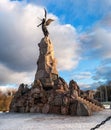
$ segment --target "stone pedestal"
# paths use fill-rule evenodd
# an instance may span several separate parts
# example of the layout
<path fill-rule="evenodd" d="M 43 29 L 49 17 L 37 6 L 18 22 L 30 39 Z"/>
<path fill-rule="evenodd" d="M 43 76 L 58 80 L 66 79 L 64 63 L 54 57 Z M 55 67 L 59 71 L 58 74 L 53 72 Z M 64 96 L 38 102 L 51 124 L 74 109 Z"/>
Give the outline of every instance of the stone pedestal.
<path fill-rule="evenodd" d="M 35 77 L 34 83 L 31 88 L 26 85 L 22 83 L 19 87 L 12 100 L 10 106 L 10 112 L 23 112 L 47 113 L 51 113 L 67 115 L 78 116 L 89 116 L 94 112 L 100 111 L 104 109 L 104 107 L 98 102 L 93 99 L 90 98 L 92 97 L 88 95 L 84 96 L 84 91 L 82 96 L 81 91 L 80 89 L 76 82 L 72 80 L 70 81 L 69 85 L 66 83 L 64 79 L 58 76 L 58 73 L 56 69 L 56 60 L 54 57 L 54 52 L 52 43 L 49 38 L 50 37 L 44 37 L 38 45 L 39 47 L 39 57 L 37 63 L 38 68 L 36 72 Z"/>
<path fill-rule="evenodd" d="M 58 73 L 56 67 L 56 59 L 54 58 L 54 54 L 53 45 L 49 37 L 44 37 L 38 45 L 39 47 L 39 57 L 37 63 L 37 71 L 35 75 L 35 81 L 39 79 L 43 83 L 44 87 L 53 86 L 54 84 L 54 79 L 55 81 L 58 77 Z"/>

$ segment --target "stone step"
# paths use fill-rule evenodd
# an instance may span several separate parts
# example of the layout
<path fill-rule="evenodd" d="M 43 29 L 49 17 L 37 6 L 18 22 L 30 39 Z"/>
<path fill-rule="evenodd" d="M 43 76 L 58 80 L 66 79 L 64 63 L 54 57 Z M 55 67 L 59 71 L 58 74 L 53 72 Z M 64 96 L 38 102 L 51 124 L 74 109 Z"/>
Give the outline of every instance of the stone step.
<path fill-rule="evenodd" d="M 78 96 L 78 100 L 87 105 L 91 110 L 95 112 L 103 110 L 104 109 L 99 106 L 83 98 L 79 97 Z"/>

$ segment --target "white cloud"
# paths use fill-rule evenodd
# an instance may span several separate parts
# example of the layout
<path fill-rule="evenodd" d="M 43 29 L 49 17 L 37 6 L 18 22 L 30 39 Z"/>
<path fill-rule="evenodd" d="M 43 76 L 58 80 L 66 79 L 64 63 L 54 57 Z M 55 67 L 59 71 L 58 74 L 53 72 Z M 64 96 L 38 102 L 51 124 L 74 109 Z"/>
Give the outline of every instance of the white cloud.
<path fill-rule="evenodd" d="M 94 74 L 93 78 L 95 80 L 102 81 L 106 81 L 104 82 L 109 81 L 111 80 L 111 66 L 110 65 L 106 65 L 102 66 L 102 65 L 96 68 L 95 76 Z"/>
<path fill-rule="evenodd" d="M 109 12 L 102 20 L 100 23 L 102 26 L 109 27 L 106 29 L 111 29 L 110 26 L 111 28 L 111 12 Z M 111 4 L 111 1 L 110 2 Z"/>
<path fill-rule="evenodd" d="M 100 59 L 102 60 L 109 59 L 111 58 L 111 54 L 110 50 L 111 46 L 111 30 L 108 29 L 101 26 L 95 26 L 94 28 L 87 33 L 84 34 L 80 37 L 82 42 L 83 42 L 84 49 L 85 50 L 83 51 L 88 53 L 89 51 L 89 57 L 94 58 L 95 58 L 95 57 Z"/>
<path fill-rule="evenodd" d="M 44 12 L 43 7 L 37 6 L 31 4 L 27 4 L 24 2 L 12 2 L 8 0 L 1 0 L 0 3 L 0 61 L 2 65 L 1 67 L 1 71 L 3 70 L 5 71 L 4 76 L 0 76 L 1 80 L 1 83 L 14 83 L 29 81 L 31 80 L 27 77 L 34 71 L 35 73 L 36 69 L 36 61 L 38 57 L 38 50 L 37 43 L 40 42 L 40 41 L 43 36 L 41 29 L 42 28 L 36 28 L 37 25 L 40 21 L 36 18 L 38 17 L 42 18 L 44 16 Z M 55 51 L 55 54 L 58 61 L 58 69 L 61 70 L 68 70 L 76 67 L 80 59 L 80 46 L 78 41 L 77 40 L 77 34 L 75 28 L 70 25 L 62 25 L 59 23 L 59 19 L 55 15 L 51 14 L 48 14 L 48 17 L 53 17 L 56 21 L 50 26 L 49 27 L 50 36 L 53 42 Z M 11 74 L 12 72 L 13 76 Z"/>
<path fill-rule="evenodd" d="M 29 84 L 27 83 L 31 84 L 31 81 L 32 83 L 34 79 L 32 79 L 32 76 L 34 76 L 34 72 L 27 72 L 29 73 L 25 72 L 16 72 L 12 70 L 11 70 L 5 66 L 1 64 L 0 65 L 0 84 L 4 84 L 0 87 L 2 87 L 5 83 L 6 85 L 9 84 L 8 86 L 11 84 L 13 84 L 19 85 L 21 83 Z"/>
<path fill-rule="evenodd" d="M 59 70 L 69 70 L 76 67 L 78 63 L 81 58 L 80 56 L 80 52 L 81 48 L 80 49 L 80 44 L 77 40 L 77 36 L 76 31 L 71 25 L 55 25 L 52 32 L 51 36 L 54 44 L 55 52 L 56 52 L 55 54 L 58 60 L 58 66 Z"/>
<path fill-rule="evenodd" d="M 91 85 L 87 83 L 83 82 L 78 82 L 78 84 L 81 90 L 84 89 L 90 89 Z"/>
<path fill-rule="evenodd" d="M 91 79 L 98 81 L 107 82 L 105 81 L 110 80 L 111 74 L 111 56 L 111 27 L 110 20 L 111 22 L 111 17 L 108 12 L 108 14 L 91 28 L 86 32 L 85 31 L 83 35 L 82 33 L 80 37 L 82 44 L 83 42 L 84 57 L 82 58 L 86 58 L 87 56 L 87 59 L 92 61 L 95 62 L 95 65 L 93 69 L 95 73 L 92 73 L 95 75 L 91 77 L 93 78 Z"/>
<path fill-rule="evenodd" d="M 91 72 L 81 72 L 77 74 L 74 74 L 73 78 L 76 80 L 80 80 L 89 79 L 91 78 Z"/>

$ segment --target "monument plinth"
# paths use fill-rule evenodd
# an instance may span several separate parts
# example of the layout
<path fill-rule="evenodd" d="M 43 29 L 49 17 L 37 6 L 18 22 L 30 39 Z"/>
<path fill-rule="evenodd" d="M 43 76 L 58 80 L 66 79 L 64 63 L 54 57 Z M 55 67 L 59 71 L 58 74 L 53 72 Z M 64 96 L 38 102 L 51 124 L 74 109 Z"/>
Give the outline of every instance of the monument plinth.
<path fill-rule="evenodd" d="M 41 80 L 42 84 L 43 82 L 44 87 L 54 86 L 52 85 L 54 85 L 54 81 L 58 78 L 58 73 L 56 67 L 56 63 L 57 63 L 55 58 L 54 57 L 54 52 L 53 45 L 49 37 L 44 37 L 38 45 L 39 47 L 39 57 L 37 63 L 37 71 L 35 75 L 35 83 L 37 79 L 38 80 Z"/>

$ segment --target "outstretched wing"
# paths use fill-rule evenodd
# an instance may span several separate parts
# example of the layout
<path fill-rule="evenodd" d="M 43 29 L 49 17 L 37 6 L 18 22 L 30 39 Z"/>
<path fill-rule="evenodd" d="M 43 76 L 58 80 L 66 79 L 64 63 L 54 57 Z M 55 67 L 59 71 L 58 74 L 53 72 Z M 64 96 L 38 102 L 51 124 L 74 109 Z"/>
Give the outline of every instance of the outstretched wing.
<path fill-rule="evenodd" d="M 55 20 L 52 19 L 48 19 L 46 22 L 46 26 L 47 26 L 53 21 Z"/>
<path fill-rule="evenodd" d="M 44 7 L 45 16 L 44 14 L 45 18 L 45 20 L 47 16 L 47 12 L 45 8 Z"/>

